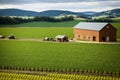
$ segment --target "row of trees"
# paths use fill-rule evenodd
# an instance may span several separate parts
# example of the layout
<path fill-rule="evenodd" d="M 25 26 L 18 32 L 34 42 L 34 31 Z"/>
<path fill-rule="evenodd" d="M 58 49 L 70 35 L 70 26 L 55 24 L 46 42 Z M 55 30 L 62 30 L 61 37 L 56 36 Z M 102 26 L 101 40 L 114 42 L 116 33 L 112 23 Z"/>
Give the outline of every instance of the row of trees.
<path fill-rule="evenodd" d="M 25 19 L 27 18 L 14 17 L 10 17 L 6 16 L 8 17 L 0 17 L 0 24 L 17 24 L 29 22 L 36 21 L 43 21 L 52 22 L 56 22 L 69 21 L 73 20 L 73 17 L 71 16 L 67 17 L 67 16 L 60 18 L 44 17 L 46 16 L 40 17 L 29 18 Z"/>

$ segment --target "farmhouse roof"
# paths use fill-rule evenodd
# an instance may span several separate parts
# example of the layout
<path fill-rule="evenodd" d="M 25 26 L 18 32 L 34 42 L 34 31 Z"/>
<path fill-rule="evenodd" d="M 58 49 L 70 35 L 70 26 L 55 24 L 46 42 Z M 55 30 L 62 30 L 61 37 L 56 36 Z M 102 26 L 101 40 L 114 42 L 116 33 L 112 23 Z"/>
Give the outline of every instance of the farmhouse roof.
<path fill-rule="evenodd" d="M 64 38 L 66 36 L 64 35 L 58 35 L 54 38 Z"/>
<path fill-rule="evenodd" d="M 95 22 L 97 23 L 93 22 L 81 22 L 77 24 L 74 28 L 83 29 L 91 30 L 95 30 L 99 31 L 109 23 L 99 23 Z"/>

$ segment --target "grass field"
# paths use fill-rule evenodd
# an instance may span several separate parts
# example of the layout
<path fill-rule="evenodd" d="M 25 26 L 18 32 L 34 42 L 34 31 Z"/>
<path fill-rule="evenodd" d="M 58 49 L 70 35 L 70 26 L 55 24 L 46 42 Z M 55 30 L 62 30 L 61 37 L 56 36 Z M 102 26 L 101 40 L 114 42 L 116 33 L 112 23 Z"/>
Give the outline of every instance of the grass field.
<path fill-rule="evenodd" d="M 61 35 L 66 35 L 70 38 L 74 37 L 73 36 L 73 29 L 71 28 L 0 28 L 0 34 L 2 34 L 6 36 L 8 36 L 10 34 L 14 34 L 16 38 L 38 38 L 51 37 L 56 38 L 54 37 L 60 34 Z"/>
<path fill-rule="evenodd" d="M 72 27 L 67 27 L 68 23 L 65 23 L 66 25 L 63 25 L 65 26 L 68 28 L 62 27 L 57 27 L 59 28 L 55 27 L 41 27 L 43 28 L 39 27 L 33 27 L 29 28 L 25 26 L 28 25 L 33 24 L 31 26 L 35 25 L 36 24 L 37 24 L 37 22 L 35 23 L 31 24 L 33 23 L 27 24 L 27 23 L 22 26 L 24 27 L 17 28 L 19 27 L 15 28 L 9 28 L 11 27 L 2 28 L 4 27 L 0 28 L 0 36 L 1 34 L 7 36 L 10 34 L 14 34 L 16 36 L 14 37 L 21 38 L 40 38 L 49 37 L 53 37 L 53 38 L 57 35 L 61 34 L 62 35 L 66 35 L 70 38 L 73 38 L 73 25 Z M 113 24 L 117 29 L 117 38 L 120 38 L 120 23 L 113 23 Z M 47 24 L 43 23 L 41 23 L 45 25 Z M 53 25 L 52 22 L 51 24 Z M 20 26 L 19 24 L 18 26 Z M 58 26 L 57 24 L 56 26 Z"/>
<path fill-rule="evenodd" d="M 0 66 L 8 66 L 19 67 L 33 67 L 42 68 L 61 69 L 77 69 L 94 70 L 105 71 L 116 72 L 120 72 L 120 53 L 119 55 L 120 45 L 118 44 L 119 45 L 101 44 L 91 44 L 73 43 L 59 43 L 41 42 L 23 41 L 6 41 L 0 40 Z"/>
<path fill-rule="evenodd" d="M 75 20 L 73 21 L 59 22 L 30 22 L 21 24 L 13 25 L 0 25 L 0 27 L 73 27 L 74 26 L 82 20 Z"/>
<path fill-rule="evenodd" d="M 0 40 L 0 66 L 4 66 L 23 67 L 27 67 L 51 69 L 75 69 L 103 71 L 116 72 L 120 72 L 120 54 L 119 56 L 120 45 L 114 44 L 113 45 L 107 44 L 92 44 L 72 43 L 58 43 L 42 42 L 26 41 L 2 40 Z M 35 22 L 27 23 L 16 25 L 0 25 L 0 35 L 3 35 L 7 37 L 10 34 L 14 34 L 16 38 L 35 38 L 54 37 L 59 34 L 63 35 L 67 35 L 69 38 L 73 38 L 73 26 L 80 22 L 78 21 L 70 21 L 68 22 L 51 23 L 47 22 Z M 119 38 L 120 40 L 120 23 L 112 23 L 117 29 L 117 38 Z"/>

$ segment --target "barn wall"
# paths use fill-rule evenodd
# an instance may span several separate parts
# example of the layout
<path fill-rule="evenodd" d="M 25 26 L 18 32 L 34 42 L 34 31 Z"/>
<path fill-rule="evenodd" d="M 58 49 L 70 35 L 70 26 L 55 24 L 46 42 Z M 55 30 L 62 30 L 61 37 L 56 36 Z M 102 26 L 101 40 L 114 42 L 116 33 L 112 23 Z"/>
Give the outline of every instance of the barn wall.
<path fill-rule="evenodd" d="M 116 36 L 117 38 L 116 34 L 116 30 L 117 31 L 112 25 L 109 24 L 107 25 L 101 30 L 100 31 L 100 37 L 99 35 L 100 39 L 99 37 L 100 41 L 103 41 L 103 36 L 106 40 L 107 37 L 109 37 L 109 41 L 116 41 Z"/>
<path fill-rule="evenodd" d="M 93 37 L 96 37 L 96 40 L 94 40 L 99 42 L 100 38 L 99 40 L 99 31 L 90 30 L 78 29 L 74 29 L 74 39 L 78 39 L 83 40 L 93 41 Z"/>

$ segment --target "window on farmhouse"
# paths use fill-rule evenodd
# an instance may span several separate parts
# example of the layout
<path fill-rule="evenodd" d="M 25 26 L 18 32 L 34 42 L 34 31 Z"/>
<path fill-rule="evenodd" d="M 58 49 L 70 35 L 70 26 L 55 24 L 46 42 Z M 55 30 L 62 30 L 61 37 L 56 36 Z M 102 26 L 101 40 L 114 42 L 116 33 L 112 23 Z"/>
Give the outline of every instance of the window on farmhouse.
<path fill-rule="evenodd" d="M 78 35 L 78 38 L 80 38 L 80 35 Z"/>
<path fill-rule="evenodd" d="M 90 37 L 87 38 L 90 39 Z"/>

